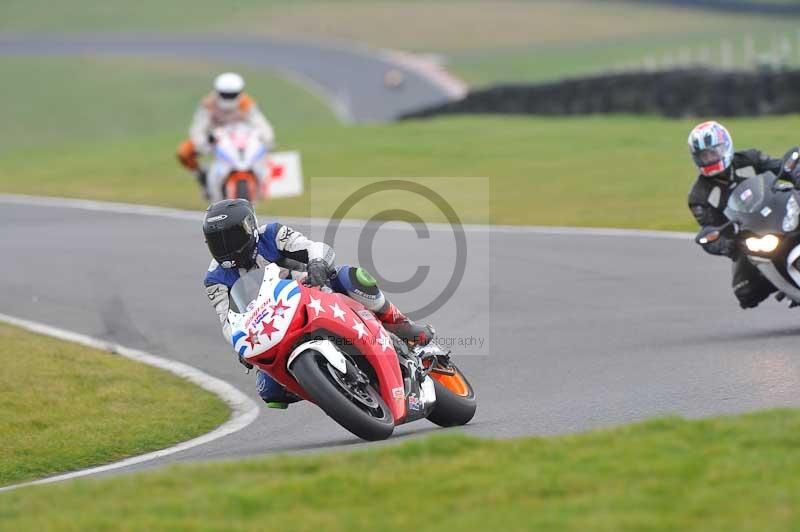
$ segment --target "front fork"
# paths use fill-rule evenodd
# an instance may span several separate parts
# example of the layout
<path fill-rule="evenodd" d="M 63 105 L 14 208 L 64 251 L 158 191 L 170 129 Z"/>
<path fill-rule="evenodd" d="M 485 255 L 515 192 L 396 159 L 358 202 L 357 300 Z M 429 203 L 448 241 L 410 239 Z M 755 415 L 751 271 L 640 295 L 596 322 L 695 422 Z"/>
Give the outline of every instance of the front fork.
<path fill-rule="evenodd" d="M 449 366 L 449 353 L 444 351 L 437 345 L 433 343 L 423 347 L 417 346 L 410 350 L 405 343 L 398 339 L 395 344 L 404 384 L 407 415 L 403 422 L 413 421 L 425 417 L 431 413 L 435 407 L 436 401 L 436 394 L 433 381 L 429 375 L 435 366 Z"/>

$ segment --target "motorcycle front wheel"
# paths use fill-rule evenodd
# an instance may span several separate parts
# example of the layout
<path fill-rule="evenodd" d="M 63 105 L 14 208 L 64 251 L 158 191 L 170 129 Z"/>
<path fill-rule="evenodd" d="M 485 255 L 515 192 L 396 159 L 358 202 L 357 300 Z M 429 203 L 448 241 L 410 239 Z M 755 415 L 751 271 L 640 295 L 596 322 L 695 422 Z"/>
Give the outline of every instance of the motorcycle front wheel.
<path fill-rule="evenodd" d="M 391 436 L 395 425 L 393 415 L 379 394 L 372 385 L 360 383 L 333 367 L 323 355 L 312 349 L 300 354 L 292 365 L 292 372 L 295 378 L 317 405 L 331 418 L 356 436 L 369 441 L 383 440 Z"/>
<path fill-rule="evenodd" d="M 253 198 L 250 197 L 250 193 L 249 184 L 243 180 L 239 180 L 236 185 L 236 194 L 237 198 L 241 199 L 245 199 L 251 202 Z"/>

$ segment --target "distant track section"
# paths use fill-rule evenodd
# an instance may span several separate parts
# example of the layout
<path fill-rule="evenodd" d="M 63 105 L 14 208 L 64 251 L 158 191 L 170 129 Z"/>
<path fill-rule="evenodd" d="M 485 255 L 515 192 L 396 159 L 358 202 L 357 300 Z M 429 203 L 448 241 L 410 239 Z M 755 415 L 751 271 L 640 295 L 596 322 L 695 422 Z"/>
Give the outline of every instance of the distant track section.
<path fill-rule="evenodd" d="M 322 97 L 342 121 L 348 123 L 362 123 L 390 121 L 407 112 L 459 98 L 464 92 L 463 84 L 442 70 L 415 56 L 397 54 L 364 47 L 308 43 L 276 39 L 227 39 L 211 37 L 189 37 L 165 34 L 154 35 L 140 34 L 79 34 L 61 35 L 29 33 L 0 33 L 0 55 L 76 56 L 95 55 L 166 57 L 207 61 L 243 66 L 276 70 Z"/>

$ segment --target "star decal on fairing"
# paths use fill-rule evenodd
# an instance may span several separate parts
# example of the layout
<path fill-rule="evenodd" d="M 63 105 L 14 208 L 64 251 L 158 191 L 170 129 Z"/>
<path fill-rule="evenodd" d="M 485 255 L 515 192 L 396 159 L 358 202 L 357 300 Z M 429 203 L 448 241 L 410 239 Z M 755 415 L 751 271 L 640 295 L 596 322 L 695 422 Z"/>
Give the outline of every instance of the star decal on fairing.
<path fill-rule="evenodd" d="M 245 341 L 249 343 L 251 349 L 255 349 L 255 345 L 260 344 L 260 341 L 258 340 L 258 336 L 255 330 L 256 329 L 251 329 L 248 331 L 248 335 L 245 339 Z"/>
<path fill-rule="evenodd" d="M 345 313 L 338 305 L 338 303 L 334 303 L 334 305 L 328 305 L 330 309 L 331 309 L 333 313 L 334 319 L 341 319 L 344 323 L 345 319 Z"/>
<path fill-rule="evenodd" d="M 384 329 L 381 329 L 380 335 L 377 341 L 381 346 L 382 351 L 386 351 L 392 344 L 391 338 L 388 335 Z"/>
<path fill-rule="evenodd" d="M 358 320 L 354 319 L 354 324 L 351 328 L 355 330 L 358 334 L 358 339 L 360 339 L 367 334 L 367 332 L 364 324 Z"/>
<path fill-rule="evenodd" d="M 281 300 L 269 307 L 273 310 L 273 317 L 283 317 L 287 309 L 290 309 L 290 307 L 283 304 Z"/>
<path fill-rule="evenodd" d="M 320 314 L 325 312 L 325 311 L 322 307 L 321 302 L 319 299 L 315 299 L 312 295 L 312 297 L 310 297 L 310 302 L 308 305 L 308 307 L 312 308 L 315 312 L 318 317 Z"/>
<path fill-rule="evenodd" d="M 274 318 L 268 322 L 265 319 L 262 323 L 262 329 L 260 334 L 266 335 L 271 341 L 270 335 L 280 330 L 273 325 Z"/>

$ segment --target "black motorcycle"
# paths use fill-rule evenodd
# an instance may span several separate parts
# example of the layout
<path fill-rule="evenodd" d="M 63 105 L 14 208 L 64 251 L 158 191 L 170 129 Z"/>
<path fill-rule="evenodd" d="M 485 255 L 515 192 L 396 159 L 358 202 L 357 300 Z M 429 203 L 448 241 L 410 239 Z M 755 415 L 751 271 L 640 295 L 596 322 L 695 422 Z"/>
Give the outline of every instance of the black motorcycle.
<path fill-rule="evenodd" d="M 783 160 L 783 167 L 779 175 L 767 172 L 745 180 L 732 191 L 724 212 L 729 221 L 722 226 L 705 228 L 696 236 L 696 243 L 703 244 L 714 242 L 724 235 L 732 232 L 735 236 L 739 249 L 778 290 L 778 299 L 789 298 L 795 305 L 800 303 L 800 194 L 795 187 L 800 181 L 800 147 L 788 151 Z"/>

